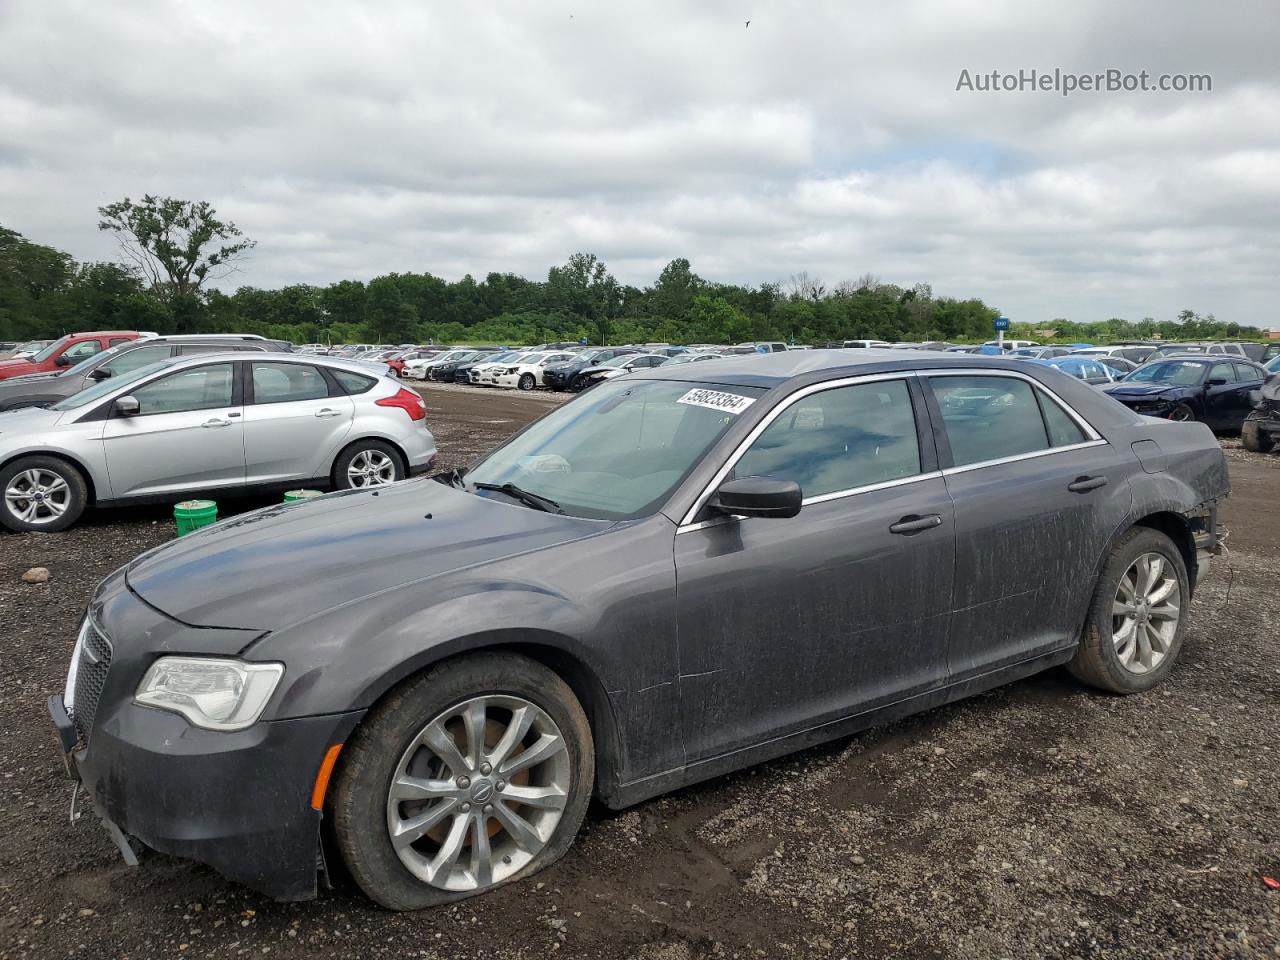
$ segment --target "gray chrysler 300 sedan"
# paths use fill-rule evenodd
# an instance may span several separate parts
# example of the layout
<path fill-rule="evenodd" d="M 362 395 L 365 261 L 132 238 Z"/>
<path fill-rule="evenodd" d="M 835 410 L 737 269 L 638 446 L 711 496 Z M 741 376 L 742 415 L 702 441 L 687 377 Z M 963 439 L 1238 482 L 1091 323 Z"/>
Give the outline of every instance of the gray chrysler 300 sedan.
<path fill-rule="evenodd" d="M 1205 425 L 1145 419 L 1062 372 L 1009 359 L 866 350 L 789 352 L 659 368 L 608 381 L 536 422 L 465 471 L 246 513 L 140 556 L 97 588 L 79 636 L 65 693 L 49 700 L 69 768 L 115 836 L 211 864 L 225 875 L 281 899 L 314 895 L 319 849 L 340 857 L 367 895 L 396 910 L 444 903 L 532 874 L 567 851 L 592 795 L 615 807 L 1063 664 L 1085 683 L 1117 694 L 1149 689 L 1170 674 L 1184 639 L 1189 601 L 1216 548 L 1215 503 L 1229 492 L 1224 456 Z"/>

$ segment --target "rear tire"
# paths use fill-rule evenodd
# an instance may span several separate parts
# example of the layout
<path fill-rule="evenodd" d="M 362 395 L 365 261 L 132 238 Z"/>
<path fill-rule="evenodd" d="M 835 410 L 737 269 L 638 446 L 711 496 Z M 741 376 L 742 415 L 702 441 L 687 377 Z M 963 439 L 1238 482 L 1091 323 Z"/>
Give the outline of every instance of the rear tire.
<path fill-rule="evenodd" d="M 558 860 L 574 841 L 593 791 L 594 752 L 591 731 L 584 712 L 565 680 L 541 664 L 515 654 L 483 653 L 446 661 L 404 682 L 381 701 L 352 735 L 342 754 L 339 774 L 329 802 L 337 845 L 352 877 L 364 893 L 389 910 L 414 910 L 456 901 L 529 876 Z M 545 757 L 523 770 L 503 773 L 540 744 Z M 520 711 L 536 719 L 502 752 Z M 480 704 L 477 723 L 468 723 L 468 708 Z M 398 848 L 392 834 L 417 837 Z M 404 800 L 406 782 L 421 791 Z M 470 729 L 481 732 L 473 752 Z"/>
<path fill-rule="evenodd" d="M 1243 423 L 1241 429 L 1241 438 L 1243 447 L 1248 451 L 1258 453 L 1268 453 L 1274 448 L 1275 442 L 1271 437 L 1263 433 L 1259 428 L 1257 417 L 1250 416 Z"/>
<path fill-rule="evenodd" d="M 0 470 L 0 525 L 17 532 L 56 532 L 70 527 L 82 514 L 88 502 L 88 486 L 80 470 L 68 462 L 56 457 L 33 455 L 19 458 Z"/>
<path fill-rule="evenodd" d="M 387 442 L 370 438 L 357 441 L 344 449 L 334 463 L 331 479 L 334 489 L 376 488 L 403 479 L 407 476 L 407 467 L 399 451 Z"/>
<path fill-rule="evenodd" d="M 1168 536 L 1154 529 L 1139 526 L 1131 528 L 1117 541 L 1097 583 L 1080 643 L 1067 669 L 1080 681 L 1111 693 L 1128 694 L 1150 690 L 1164 680 L 1175 666 L 1187 628 L 1187 611 L 1191 595 L 1185 563 L 1180 551 Z"/>

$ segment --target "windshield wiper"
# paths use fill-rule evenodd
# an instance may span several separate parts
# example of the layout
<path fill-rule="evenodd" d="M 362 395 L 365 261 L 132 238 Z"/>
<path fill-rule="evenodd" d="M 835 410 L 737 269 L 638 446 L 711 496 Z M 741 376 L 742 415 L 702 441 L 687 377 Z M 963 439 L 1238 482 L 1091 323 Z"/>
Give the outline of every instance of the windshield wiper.
<path fill-rule="evenodd" d="M 504 493 L 530 507 L 551 513 L 564 514 L 563 510 L 557 502 L 553 500 L 523 489 L 510 482 L 499 484 L 477 482 L 473 485 L 476 489 L 493 490 Z"/>

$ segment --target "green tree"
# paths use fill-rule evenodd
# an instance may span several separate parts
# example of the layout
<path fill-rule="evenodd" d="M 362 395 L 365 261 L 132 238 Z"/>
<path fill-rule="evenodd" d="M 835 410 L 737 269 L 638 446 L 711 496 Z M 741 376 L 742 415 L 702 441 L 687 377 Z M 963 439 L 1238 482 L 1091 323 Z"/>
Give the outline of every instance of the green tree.
<path fill-rule="evenodd" d="M 369 283 L 366 307 L 366 321 L 372 338 L 378 342 L 393 343 L 406 342 L 416 336 L 417 315 L 412 305 L 404 301 L 394 274 L 377 278 Z"/>
<path fill-rule="evenodd" d="M 551 309 L 568 313 L 573 316 L 583 325 L 594 330 L 597 343 L 608 343 L 613 318 L 621 302 L 621 291 L 616 279 L 608 272 L 606 264 L 593 254 L 576 253 L 571 255 L 564 266 L 550 268 L 546 285 L 546 302 Z"/>
<path fill-rule="evenodd" d="M 207 280 L 225 277 L 256 244 L 229 221 L 222 221 L 208 202 L 145 195 L 137 204 L 128 198 L 99 208 L 99 230 L 116 233 L 122 253 L 156 296 L 167 302 L 191 299 L 198 295 Z"/>

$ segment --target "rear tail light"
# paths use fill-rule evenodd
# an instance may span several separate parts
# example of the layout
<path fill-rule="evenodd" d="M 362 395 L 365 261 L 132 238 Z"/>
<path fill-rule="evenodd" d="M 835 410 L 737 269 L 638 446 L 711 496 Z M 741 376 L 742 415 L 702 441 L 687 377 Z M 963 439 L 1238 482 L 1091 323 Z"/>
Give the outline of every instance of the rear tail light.
<path fill-rule="evenodd" d="M 398 407 L 404 410 L 413 421 L 425 420 L 426 410 L 425 402 L 419 394 L 406 388 L 401 388 L 398 392 L 390 396 L 375 400 L 376 405 L 384 407 Z"/>

